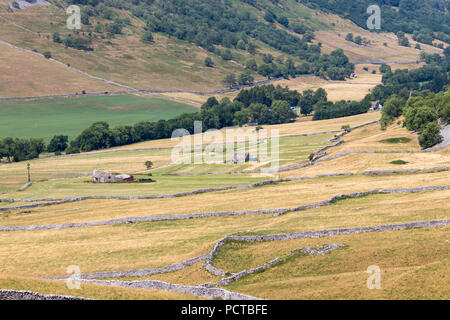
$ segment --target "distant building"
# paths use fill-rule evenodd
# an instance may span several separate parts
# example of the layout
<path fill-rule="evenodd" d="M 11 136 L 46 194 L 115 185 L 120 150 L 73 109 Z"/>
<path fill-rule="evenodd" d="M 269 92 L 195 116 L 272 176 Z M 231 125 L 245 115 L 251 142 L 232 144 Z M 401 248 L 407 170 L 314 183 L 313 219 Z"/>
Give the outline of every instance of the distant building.
<path fill-rule="evenodd" d="M 93 175 L 92 177 L 92 181 L 95 183 L 110 183 L 119 182 L 117 178 L 113 175 L 110 173 L 96 170 Z"/>
<path fill-rule="evenodd" d="M 377 101 L 378 102 L 372 102 L 372 105 L 370 109 L 373 111 L 375 111 L 382 110 L 383 106 Z"/>
<path fill-rule="evenodd" d="M 122 174 L 117 176 L 116 177 L 116 178 L 121 179 L 121 180 L 126 182 L 130 182 L 134 181 L 134 177 L 131 175 L 126 174 Z"/>
<path fill-rule="evenodd" d="M 231 159 L 231 163 L 236 164 L 249 162 L 250 160 L 250 154 L 246 152 L 237 152 L 239 153 L 235 153 L 232 160 Z"/>
<path fill-rule="evenodd" d="M 134 177 L 130 175 L 124 174 L 120 174 L 122 175 L 115 176 L 111 173 L 98 170 L 94 170 L 92 177 L 92 182 L 97 183 L 110 183 L 129 182 L 134 181 Z"/>

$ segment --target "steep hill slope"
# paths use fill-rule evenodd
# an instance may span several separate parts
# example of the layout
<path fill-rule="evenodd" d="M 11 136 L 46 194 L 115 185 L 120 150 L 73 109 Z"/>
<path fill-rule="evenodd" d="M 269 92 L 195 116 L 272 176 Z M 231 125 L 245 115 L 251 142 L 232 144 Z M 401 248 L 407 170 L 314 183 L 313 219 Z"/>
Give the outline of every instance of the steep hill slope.
<path fill-rule="evenodd" d="M 0 0 L 0 39 L 27 49 L 51 53 L 52 57 L 69 65 L 103 78 L 140 89 L 165 90 L 188 90 L 205 91 L 222 88 L 229 84 L 221 83 L 227 74 L 239 75 L 245 72 L 251 77 L 239 79 L 244 82 L 279 76 L 289 77 L 310 74 L 320 77 L 342 80 L 352 72 L 352 66 L 341 53 L 330 54 L 337 49 L 342 49 L 351 62 L 361 63 L 385 61 L 390 62 L 410 62 L 418 60 L 420 51 L 411 47 L 399 47 L 394 34 L 374 34 L 338 16 L 320 10 L 324 9 L 346 16 L 339 10 L 332 10 L 326 6 L 310 8 L 311 4 L 306 1 L 284 0 L 275 1 L 263 0 L 228 1 L 217 0 L 205 2 L 196 0 L 174 1 L 159 1 L 59 0 L 51 0 L 47 6 L 36 5 L 19 10 L 10 8 L 9 1 Z M 66 8 L 71 4 L 81 5 L 82 30 L 70 31 L 66 26 Z M 371 40 L 371 44 L 357 45 L 344 39 L 347 31 Z M 86 83 L 80 86 L 70 85 L 68 89 L 59 90 L 69 93 L 83 89 L 89 92 L 97 91 L 96 84 Z M 9 60 L 1 60 L 10 65 L 21 65 L 20 59 L 12 53 L 8 53 Z M 441 50 L 429 45 L 422 45 L 424 51 L 441 54 Z M 44 77 L 43 81 L 58 86 L 51 78 Z M 212 61 L 212 65 L 206 67 L 205 60 L 208 56 Z M 27 81 L 33 83 L 35 76 L 29 75 Z M 5 94 L 9 91 L 16 93 L 6 85 Z M 385 41 L 389 45 L 379 50 Z M 48 93 L 43 89 L 41 94 Z"/>

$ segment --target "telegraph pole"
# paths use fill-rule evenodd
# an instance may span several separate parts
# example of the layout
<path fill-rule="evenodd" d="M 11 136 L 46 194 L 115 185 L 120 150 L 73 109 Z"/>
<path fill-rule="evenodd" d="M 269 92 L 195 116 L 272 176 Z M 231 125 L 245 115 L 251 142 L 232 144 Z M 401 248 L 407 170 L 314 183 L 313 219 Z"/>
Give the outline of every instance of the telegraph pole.
<path fill-rule="evenodd" d="M 31 181 L 30 170 L 30 163 L 27 164 L 28 178 L 28 183 L 32 182 Z"/>

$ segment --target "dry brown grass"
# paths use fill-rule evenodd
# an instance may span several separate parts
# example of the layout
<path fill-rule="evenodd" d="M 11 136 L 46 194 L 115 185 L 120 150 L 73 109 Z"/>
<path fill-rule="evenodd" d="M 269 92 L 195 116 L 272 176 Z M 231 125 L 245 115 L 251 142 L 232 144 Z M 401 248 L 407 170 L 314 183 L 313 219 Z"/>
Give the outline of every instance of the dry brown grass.
<path fill-rule="evenodd" d="M 13 48 L 5 44 L 0 43 L 0 60 L 3 66 L 0 76 L 0 97 L 6 97 L 31 96 L 81 93 L 83 89 L 89 92 L 98 92 L 123 90 L 119 87 L 110 85 L 101 81 L 92 79 L 77 72 L 71 70 L 53 61 L 48 60 L 42 57 Z"/>
<path fill-rule="evenodd" d="M 285 79 L 273 82 L 275 86 L 279 85 L 283 87 L 287 87 L 292 90 L 296 90 L 302 92 L 309 89 L 316 90 L 320 88 L 327 90 L 329 101 L 350 100 L 361 100 L 377 85 L 381 84 L 381 75 L 379 71 L 379 65 L 367 64 L 356 66 L 355 71 L 358 77 L 353 79 L 349 79 L 345 81 L 328 81 L 318 77 L 310 75 L 299 76 L 288 80 Z M 194 101 L 203 104 L 211 96 L 207 95 L 199 95 L 191 93 L 168 93 L 163 95 L 169 97 L 175 97 Z M 223 98 L 233 99 L 237 96 L 238 92 L 212 95 L 220 101 Z M 393 69 L 400 68 L 407 68 L 403 65 L 392 65 Z M 363 70 L 363 67 L 368 67 L 370 72 Z M 377 74 L 372 74 L 373 70 L 377 71 Z"/>
<path fill-rule="evenodd" d="M 324 256 L 310 256 L 298 255 L 290 258 L 284 263 L 276 266 L 264 272 L 247 277 L 240 281 L 229 285 L 229 289 L 270 299 L 447 299 L 450 293 L 448 286 L 449 276 L 449 260 L 439 258 L 448 255 L 448 227 L 435 229 L 411 230 L 341 236 L 324 239 L 307 239 L 265 243 L 228 245 L 228 253 L 232 248 L 233 258 L 219 260 L 219 267 L 237 269 L 260 264 L 263 260 L 268 261 L 277 256 L 285 256 L 291 251 L 318 244 L 339 243 L 346 244 L 345 248 L 336 250 Z M 381 267 L 381 290 L 368 290 L 366 283 L 369 276 L 366 271 L 371 264 Z"/>
<path fill-rule="evenodd" d="M 207 271 L 205 270 L 203 260 L 191 266 L 181 270 L 169 273 L 144 277 L 119 278 L 122 280 L 128 281 L 141 280 L 157 280 L 185 285 L 199 285 L 207 283 L 213 283 L 221 280 L 221 277 L 212 275 Z M 114 278 L 110 279 L 114 281 Z"/>
<path fill-rule="evenodd" d="M 380 33 L 372 32 L 363 29 L 348 20 L 345 20 L 335 15 L 326 15 L 328 22 L 334 22 L 336 26 L 334 30 L 319 31 L 315 32 L 316 38 L 315 42 L 321 42 L 323 46 L 323 51 L 327 53 L 339 48 L 344 50 L 345 54 L 349 57 L 352 62 L 386 61 L 396 63 L 412 62 L 419 59 L 420 50 L 414 49 L 416 42 L 411 39 L 411 47 L 398 46 L 397 36 L 392 33 Z M 359 35 L 367 39 L 371 40 L 372 44 L 365 46 L 361 46 L 345 40 L 345 36 L 351 31 L 355 36 Z M 441 53 L 443 51 L 432 46 L 421 44 L 423 50 L 429 53 Z M 385 47 L 384 43 L 388 44 Z"/>
<path fill-rule="evenodd" d="M 376 85 L 381 84 L 381 75 L 379 72 L 379 66 L 370 64 L 366 64 L 364 65 L 356 65 L 355 72 L 358 77 L 344 81 L 327 81 L 314 76 L 300 76 L 294 79 L 277 81 L 274 84 L 288 87 L 292 90 L 296 90 L 300 92 L 309 89 L 317 90 L 318 88 L 322 88 L 326 90 L 328 94 L 328 99 L 331 101 L 348 100 L 362 100 Z M 369 67 L 369 72 L 364 70 L 363 67 Z M 378 72 L 375 75 L 371 73 L 374 70 Z"/>
<path fill-rule="evenodd" d="M 0 233 L 1 250 L 0 255 L 1 261 L 9 260 L 2 267 L 3 273 L 29 277 L 50 276 L 63 276 L 68 265 L 78 265 L 84 273 L 108 270 L 127 270 L 141 268 L 161 267 L 195 257 L 211 250 L 215 242 L 224 236 L 242 231 L 261 234 L 363 226 L 443 219 L 448 218 L 448 192 L 426 192 L 418 194 L 380 195 L 342 201 L 332 206 L 289 214 L 274 219 L 271 215 L 212 218 L 183 221 L 148 223 L 126 225 L 27 232 Z M 361 263 L 379 263 L 382 268 L 399 267 L 408 267 L 404 257 L 420 257 L 421 263 L 436 261 L 430 259 L 431 252 L 424 248 L 425 244 L 418 246 L 410 245 L 407 252 L 400 250 L 387 252 L 382 259 L 371 251 L 379 249 L 383 252 L 392 248 L 393 243 L 403 248 L 402 234 L 409 232 L 408 238 L 417 242 L 423 242 L 422 230 L 376 233 L 365 235 L 340 236 L 326 239 L 285 241 L 261 244 L 246 249 L 252 253 L 251 259 L 242 259 L 240 248 L 225 251 L 227 258 L 221 253 L 216 265 L 235 271 L 265 263 L 276 257 L 283 257 L 290 251 L 318 243 L 345 243 L 353 251 L 343 250 L 339 263 L 330 265 L 311 260 L 311 267 L 321 274 L 333 271 L 337 274 L 344 274 L 354 267 L 352 263 L 342 266 L 346 262 L 360 259 Z M 149 278 L 193 284 L 207 282 L 215 279 L 204 272 L 200 263 L 182 271 Z M 278 273 L 277 268 L 266 272 L 276 272 L 271 280 L 257 281 L 255 289 L 260 291 L 256 296 L 271 297 L 269 288 L 272 282 L 297 271 L 291 264 L 284 264 L 293 271 Z M 437 228 L 428 232 L 437 244 L 446 239 L 449 231 L 439 233 Z M 439 259 L 445 247 L 438 249 L 434 243 L 433 259 Z M 244 280 L 237 291 L 249 293 L 248 281 Z M 298 298 L 294 291 L 283 292 L 283 298 Z M 355 292 L 346 292 L 342 298 L 352 297 Z M 30 283 L 27 288 L 37 288 L 36 284 Z M 291 279 L 292 286 L 296 287 L 298 282 Z M 266 273 L 250 277 L 265 277 Z M 418 254 L 417 248 L 428 255 Z M 366 259 L 370 256 L 375 257 L 375 261 Z M 328 256 L 334 258 L 337 251 Z M 358 276 L 351 281 L 360 281 Z M 430 204 L 424 208 L 423 203 Z M 99 290 L 99 295 L 105 294 Z"/>
<path fill-rule="evenodd" d="M 224 236 L 241 232 L 265 234 L 448 219 L 450 191 L 435 191 L 411 194 L 375 195 L 341 201 L 329 206 L 275 217 L 268 215 L 237 216 L 53 230 L 18 232 L 0 232 L 0 288 L 32 290 L 42 293 L 64 294 L 106 299 L 183 299 L 191 296 L 168 292 L 83 285 L 80 292 L 68 291 L 64 283 L 37 279 L 44 276 L 64 276 L 68 265 L 79 265 L 83 273 L 111 270 L 124 270 L 168 266 L 206 253 Z M 342 243 L 347 246 L 324 256 L 297 256 L 269 270 L 242 279 L 226 288 L 266 298 L 287 299 L 394 299 L 429 298 L 448 299 L 448 227 L 419 230 L 410 230 L 253 244 L 227 244 L 219 253 L 214 265 L 233 271 L 239 271 L 264 264 L 276 257 L 284 257 L 294 250 L 317 244 Z M 259 188 L 210 193 L 180 198 L 124 201 L 114 200 L 90 200 L 46 207 L 0 213 L 0 226 L 41 225 L 76 222 L 89 222 L 128 217 L 219 211 L 236 211 L 300 206 L 324 200 L 339 194 L 390 188 L 409 188 L 436 185 L 448 185 L 450 175 L 449 171 L 408 175 L 332 177 L 285 183 Z M 241 68 L 219 62 L 214 70 L 203 68 L 204 51 L 156 34 L 157 46 L 142 46 L 137 34 L 126 39 L 118 37 L 109 45 L 95 40 L 95 52 L 83 53 L 70 49 L 63 49 L 44 38 L 0 19 L 2 39 L 30 48 L 52 52 L 55 57 L 82 69 L 142 88 L 162 89 L 211 90 L 217 87 L 225 72 L 240 72 Z M 324 16 L 327 20 L 336 22 L 338 31 L 320 31 L 315 34 L 326 52 L 342 47 L 353 61 L 387 60 L 395 62 L 393 68 L 415 68 L 418 64 L 402 65 L 417 59 L 419 50 L 397 46 L 395 35 L 369 33 L 333 16 Z M 76 75 L 67 83 L 67 70 L 56 71 L 52 62 L 4 47 L 0 57 L 23 76 L 6 85 L 14 75 L 10 70 L 0 77 L 0 93 L 27 86 L 34 95 L 52 89 L 62 91 L 85 86 L 98 86 L 98 91 L 109 90 Z M 88 154 L 71 158 L 32 160 L 33 179 L 54 178 L 53 172 L 89 172 L 96 168 L 112 171 L 143 172 L 145 160 L 152 160 L 158 167 L 169 163 L 171 149 L 156 151 L 132 151 L 99 156 Z M 325 173 L 411 168 L 426 168 L 448 164 L 449 149 L 437 152 L 406 154 L 353 154 L 303 169 L 282 173 L 282 177 L 312 176 Z M 344 137 L 345 144 L 327 151 L 330 155 L 349 150 L 420 150 L 416 137 L 397 124 L 382 132 L 377 124 L 353 132 Z M 343 82 L 329 82 L 308 76 L 275 83 L 298 90 L 323 87 L 328 91 L 330 100 L 361 99 L 381 80 L 377 65 L 357 65 L 358 78 Z M 355 126 L 380 119 L 380 114 L 375 112 L 351 117 L 314 122 L 308 117 L 286 125 L 264 126 L 268 130 L 279 130 L 280 136 L 341 130 L 343 125 Z M 58 28 L 50 25 L 50 19 L 63 26 L 65 16 L 56 11 L 47 12 L 45 8 L 36 8 L 14 14 L 14 22 L 32 29 L 37 27 L 28 21 L 40 21 L 39 28 L 44 36 Z M 219 280 L 209 274 L 198 263 L 181 271 L 146 278 L 184 284 L 198 284 Z M 9 188 L 25 183 L 25 165 L 20 163 L 0 166 L 3 188 Z M 365 271 L 371 263 L 382 267 L 382 290 L 369 291 L 364 284 L 368 276 Z M 55 195 L 53 181 L 35 185 L 25 193 L 8 193 L 3 197 L 39 194 Z M 179 142 L 168 139 L 120 147 L 113 150 L 129 150 L 133 148 L 171 148 Z M 67 178 L 68 183 L 61 179 L 59 195 L 83 188 L 83 179 Z M 373 45 L 361 47 L 343 40 L 349 31 L 373 40 Z M 176 94 L 172 96 L 202 103 L 209 97 L 190 94 Z M 385 144 L 380 140 L 409 136 L 411 142 L 404 144 Z M 123 185 L 116 192 L 146 193 L 144 189 L 134 189 Z M 37 73 L 51 76 L 44 84 L 33 82 Z M 399 159 L 409 161 L 405 166 L 393 166 L 390 162 Z M 1 15 L 11 20 L 13 15 L 4 11 L 4 0 Z M 424 46 L 426 52 L 441 52 L 435 48 Z M 122 57 L 127 53 L 134 58 L 127 62 Z M 210 176 L 219 182 L 228 181 L 219 176 Z M 174 190 L 182 181 L 173 179 Z M 234 97 L 236 92 L 217 97 Z"/>
<path fill-rule="evenodd" d="M 288 182 L 276 185 L 250 189 L 235 190 L 216 192 L 178 198 L 142 200 L 90 200 L 47 207 L 31 209 L 34 214 L 2 213 L 1 225 L 8 225 L 53 224 L 75 222 L 92 222 L 126 217 L 149 216 L 172 214 L 251 210 L 279 208 L 292 208 L 326 200 L 336 195 L 367 191 L 377 189 L 408 188 L 430 186 L 443 186 L 448 185 L 450 171 L 433 173 L 406 175 L 382 176 L 369 176 L 332 177 L 292 182 Z"/>
<path fill-rule="evenodd" d="M 417 135 L 411 133 L 405 128 L 398 124 L 391 125 L 388 130 L 382 131 L 379 124 L 374 124 L 369 126 L 356 130 L 343 137 L 345 143 L 337 147 L 327 150 L 327 156 L 335 155 L 347 151 L 362 151 L 366 150 L 385 151 L 408 150 L 415 151 L 415 153 L 353 153 L 334 159 L 320 162 L 313 166 L 287 172 L 282 174 L 283 177 L 296 177 L 304 175 L 313 176 L 318 174 L 339 173 L 362 173 L 363 171 L 384 170 L 413 169 L 426 169 L 443 166 L 449 166 L 450 162 L 449 159 L 450 149 L 446 149 L 435 152 L 431 152 L 421 153 Z M 386 143 L 382 141 L 392 138 L 400 138 L 402 137 L 411 139 L 411 141 L 406 143 Z M 396 160 L 403 160 L 409 163 L 403 165 L 397 165 L 390 163 Z"/>
<path fill-rule="evenodd" d="M 66 12 L 54 6 L 42 7 L 36 6 L 12 13 L 7 11 L 7 1 L 2 1 L 0 8 L 0 35 L 3 40 L 28 49 L 35 49 L 41 52 L 50 51 L 55 58 L 82 70 L 101 77 L 141 89 L 163 90 L 167 89 L 196 90 L 205 91 L 222 88 L 221 81 L 226 73 L 238 74 L 244 70 L 241 66 L 212 56 L 215 63 L 215 68 L 208 68 L 204 66 L 204 60 L 208 54 L 197 46 L 173 39 L 160 34 L 155 34 L 155 45 L 145 45 L 140 41 L 144 21 L 132 18 L 133 25 L 125 28 L 124 35 L 119 35 L 112 39 L 93 39 L 93 52 L 87 52 L 66 48 L 61 44 L 52 43 L 51 37 L 53 32 L 58 31 L 64 38 L 68 33 L 64 23 L 67 18 Z M 121 17 L 129 16 L 125 12 L 117 11 Z M 106 23 L 105 21 L 92 21 L 93 26 L 98 22 Z M 262 78 L 255 74 L 256 79 Z M 85 26 L 82 30 L 87 31 Z"/>
<path fill-rule="evenodd" d="M 349 154 L 339 158 L 319 163 L 312 167 L 305 168 L 282 173 L 281 177 L 296 177 L 304 175 L 309 176 L 313 176 L 321 174 L 340 173 L 350 173 L 359 174 L 366 171 L 385 170 L 421 169 L 427 169 L 444 166 L 449 166 L 449 151 L 445 150 L 434 153 L 395 154 Z M 398 165 L 390 163 L 396 160 L 403 160 L 409 163 L 403 165 Z"/>

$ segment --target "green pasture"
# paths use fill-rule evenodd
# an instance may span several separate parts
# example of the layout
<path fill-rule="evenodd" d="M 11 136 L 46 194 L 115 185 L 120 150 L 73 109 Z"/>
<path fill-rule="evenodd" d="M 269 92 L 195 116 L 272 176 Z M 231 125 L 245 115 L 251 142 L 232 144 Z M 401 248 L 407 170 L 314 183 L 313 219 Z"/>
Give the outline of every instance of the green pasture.
<path fill-rule="evenodd" d="M 20 138 L 43 138 L 48 142 L 54 135 L 61 134 L 68 135 L 70 139 L 76 137 L 80 132 L 88 127 L 93 123 L 99 121 L 105 121 L 113 127 L 119 125 L 131 125 L 143 121 L 157 121 L 161 119 L 170 119 L 184 113 L 194 112 L 198 109 L 182 103 L 155 97 L 142 97 L 131 95 L 121 96 L 90 97 L 70 98 L 60 98 L 44 100 L 0 102 L 0 139 L 8 136 Z"/>

